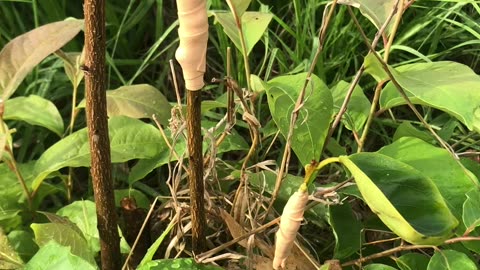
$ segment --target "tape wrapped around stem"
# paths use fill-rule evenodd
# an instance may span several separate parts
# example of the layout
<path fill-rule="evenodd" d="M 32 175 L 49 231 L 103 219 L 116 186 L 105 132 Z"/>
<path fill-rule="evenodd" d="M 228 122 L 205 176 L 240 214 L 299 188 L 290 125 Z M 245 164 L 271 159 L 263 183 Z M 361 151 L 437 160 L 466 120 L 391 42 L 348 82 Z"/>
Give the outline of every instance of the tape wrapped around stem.
<path fill-rule="evenodd" d="M 204 80 L 203 76 L 206 68 L 206 56 L 208 37 L 208 20 L 205 0 L 177 0 L 177 4 L 179 23 L 179 28 L 178 32 L 180 40 L 180 44 L 176 51 L 175 57 L 182 67 L 186 88 L 191 91 L 200 90 L 204 85 Z"/>
<path fill-rule="evenodd" d="M 277 269 L 281 266 L 283 269 L 285 266 L 286 260 L 290 254 L 297 233 L 303 220 L 305 208 L 308 201 L 308 192 L 305 190 L 299 190 L 292 195 L 285 206 L 281 217 L 279 229 L 276 234 L 275 253 L 273 264 L 273 269 Z"/>

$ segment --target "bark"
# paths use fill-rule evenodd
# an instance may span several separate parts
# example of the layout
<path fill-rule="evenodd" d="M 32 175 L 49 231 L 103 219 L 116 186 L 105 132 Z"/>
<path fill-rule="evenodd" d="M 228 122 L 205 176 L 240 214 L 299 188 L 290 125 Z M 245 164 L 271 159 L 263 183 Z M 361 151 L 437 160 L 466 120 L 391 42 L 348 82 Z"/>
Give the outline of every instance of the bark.
<path fill-rule="evenodd" d="M 187 121 L 189 164 L 189 181 L 192 225 L 192 241 L 193 251 L 197 254 L 201 253 L 206 248 L 205 239 L 205 227 L 206 222 L 205 218 L 204 199 L 203 165 L 202 142 L 203 141 L 201 133 L 201 91 L 187 91 Z"/>
<path fill-rule="evenodd" d="M 204 203 L 203 163 L 202 152 L 201 119 L 201 90 L 204 85 L 203 77 L 205 72 L 206 64 L 206 56 L 208 37 L 208 21 L 206 5 L 206 0 L 177 0 L 177 4 L 179 23 L 179 32 L 180 43 L 175 55 L 182 68 L 184 78 L 187 90 L 187 139 L 189 155 L 189 181 L 191 205 L 192 229 L 192 241 L 193 251 L 197 253 L 202 252 L 205 248 L 205 229 L 206 223 Z"/>
<path fill-rule="evenodd" d="M 85 0 L 84 4 L 85 24 L 85 68 L 86 108 L 87 124 L 91 158 L 91 171 L 94 195 L 97 213 L 97 226 L 99 231 L 101 250 L 101 259 L 102 269 L 107 270 L 121 269 L 120 240 L 117 225 L 117 217 L 115 209 L 113 186 L 111 174 L 111 164 L 106 105 L 105 42 L 106 41 L 105 20 L 105 0 Z"/>

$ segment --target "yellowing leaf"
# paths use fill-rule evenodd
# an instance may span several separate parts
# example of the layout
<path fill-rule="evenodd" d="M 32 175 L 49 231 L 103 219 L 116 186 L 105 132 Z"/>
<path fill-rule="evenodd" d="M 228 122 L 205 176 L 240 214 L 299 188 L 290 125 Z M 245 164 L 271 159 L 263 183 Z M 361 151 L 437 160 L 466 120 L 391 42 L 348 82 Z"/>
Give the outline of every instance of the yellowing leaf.
<path fill-rule="evenodd" d="M 359 153 L 347 157 L 342 155 L 339 159 L 341 163 L 346 166 L 355 178 L 358 188 L 369 207 L 392 231 L 405 240 L 414 244 L 437 245 L 450 237 L 459 223 L 447 206 L 438 189 L 430 179 L 409 165 L 384 155 L 376 153 Z"/>
<path fill-rule="evenodd" d="M 3 100 L 8 99 L 14 92 L 29 72 L 45 58 L 50 54 L 56 51 L 62 47 L 69 41 L 75 37 L 83 27 L 83 20 L 71 19 L 52 23 L 37 28 L 13 39 L 0 51 L 0 92 Z"/>

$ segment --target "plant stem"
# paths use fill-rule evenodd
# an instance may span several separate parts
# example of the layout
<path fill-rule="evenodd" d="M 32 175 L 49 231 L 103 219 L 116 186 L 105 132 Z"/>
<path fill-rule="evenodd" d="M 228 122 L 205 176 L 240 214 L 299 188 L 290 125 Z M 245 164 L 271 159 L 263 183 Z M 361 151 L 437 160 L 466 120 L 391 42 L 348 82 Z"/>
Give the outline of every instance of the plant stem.
<path fill-rule="evenodd" d="M 398 8 L 399 2 L 402 2 L 400 6 L 402 9 L 402 13 L 397 16 L 395 26 L 393 30 L 394 32 L 398 27 L 399 21 L 403 12 L 403 0 L 398 0 L 395 5 L 395 7 L 389 15 L 382 26 L 379 30 L 376 35 L 373 43 L 371 45 L 368 41 L 368 39 L 365 34 L 354 14 L 349 6 L 347 7 L 350 14 L 354 22 L 362 37 L 372 53 L 375 53 L 375 48 L 377 43 L 379 39 L 383 34 L 386 30 L 390 22 L 394 15 L 398 13 Z M 366 122 L 362 135 L 358 143 L 358 147 L 357 152 L 362 152 L 363 148 L 368 132 L 370 126 L 373 121 L 375 114 L 377 104 L 379 100 L 381 91 L 383 87 L 384 81 L 378 83 L 375 89 L 374 95 L 371 106 L 369 115 Z M 394 36 L 393 32 L 386 46 L 391 45 Z M 388 50 L 385 54 L 386 59 L 388 59 Z"/>
<path fill-rule="evenodd" d="M 204 250 L 206 246 L 205 241 L 205 227 L 206 222 L 204 204 L 203 164 L 201 124 L 201 91 L 193 91 L 187 90 L 187 116 L 186 120 L 187 124 L 187 133 L 189 160 L 189 170 L 188 172 L 189 178 L 192 226 L 192 243 L 193 251 L 198 254 Z"/>
<path fill-rule="evenodd" d="M 333 157 L 325 159 L 318 163 L 309 164 L 305 166 L 305 173 L 304 184 L 308 187 L 315 179 L 317 174 L 322 168 L 331 163 L 339 162 L 339 158 L 335 157 Z"/>
<path fill-rule="evenodd" d="M 21 173 L 18 168 L 15 158 L 13 154 L 12 149 L 11 150 L 8 143 L 6 140 L 9 130 L 5 129 L 5 124 L 3 120 L 4 108 L 4 102 L 0 100 L 0 134 L 4 134 L 4 141 L 5 139 L 4 146 L 5 150 L 8 154 L 10 158 L 10 160 L 2 158 L 0 158 L 6 162 L 8 166 L 15 174 L 22 188 L 28 204 L 30 210 L 32 210 L 32 195 L 29 191 L 24 179 L 21 174 Z"/>
<path fill-rule="evenodd" d="M 284 174 L 287 173 L 291 151 L 291 139 L 292 141 L 294 127 L 297 120 L 300 109 L 303 107 L 306 89 L 309 83 L 317 62 L 320 55 L 323 50 L 323 46 L 325 39 L 326 35 L 326 31 L 333 15 L 337 2 L 337 0 L 334 0 L 331 5 L 330 9 L 328 11 L 328 15 L 323 19 L 318 38 L 319 42 L 319 45 L 316 51 L 308 72 L 306 79 L 297 99 L 295 106 L 291 114 L 290 121 L 289 130 L 287 136 L 287 140 L 281 162 L 279 171 L 278 171 L 275 185 L 270 202 L 266 210 L 264 218 L 266 218 L 271 210 L 278 194 L 280 189 Z"/>
<path fill-rule="evenodd" d="M 100 239 L 101 251 L 101 259 L 102 269 L 106 270 L 115 269 L 120 269 L 121 263 L 120 247 L 116 211 L 115 207 L 113 185 L 111 173 L 111 163 L 106 104 L 105 47 L 106 45 L 105 14 L 105 0 L 85 0 L 84 4 L 85 22 L 85 50 L 86 54 L 85 63 L 86 110 L 88 134 L 90 147 L 91 161 L 91 170 L 94 195 L 97 213 L 97 220 Z"/>

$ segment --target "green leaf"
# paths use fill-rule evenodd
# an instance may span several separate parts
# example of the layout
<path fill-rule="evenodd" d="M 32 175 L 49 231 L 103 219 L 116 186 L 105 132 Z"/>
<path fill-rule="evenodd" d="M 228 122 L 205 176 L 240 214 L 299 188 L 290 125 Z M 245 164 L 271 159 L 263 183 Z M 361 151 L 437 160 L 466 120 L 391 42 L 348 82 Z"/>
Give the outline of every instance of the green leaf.
<path fill-rule="evenodd" d="M 5 109 L 4 120 L 19 120 L 24 121 L 30 124 L 44 127 L 52 131 L 58 135 L 61 136 L 64 131 L 64 125 L 62 117 L 54 104 L 50 101 L 39 96 L 33 95 L 26 97 L 18 97 L 10 99 L 5 102 Z"/>
<path fill-rule="evenodd" d="M 91 201 L 76 201 L 72 203 L 63 207 L 57 211 L 57 215 L 66 217 L 75 224 L 77 228 L 81 231 L 87 242 L 89 249 L 94 253 L 100 251 L 100 246 L 99 233 L 97 227 L 97 221 L 95 203 Z"/>
<path fill-rule="evenodd" d="M 343 259 L 348 257 L 356 252 L 360 249 L 361 245 L 361 234 L 362 226 L 360 222 L 356 219 L 351 208 L 350 204 L 343 204 L 341 205 L 332 205 L 328 207 L 329 211 L 328 220 L 330 225 L 332 229 L 336 240 L 334 254 L 334 259 Z"/>
<path fill-rule="evenodd" d="M 389 79 L 388 75 L 383 68 L 383 67 L 373 53 L 369 52 L 365 58 L 364 61 L 365 68 L 365 72 L 369 74 L 378 82 Z M 396 71 L 392 68 L 389 66 L 387 66 L 392 74 L 393 76 L 397 75 Z"/>
<path fill-rule="evenodd" d="M 43 246 L 38 252 L 25 266 L 24 270 L 45 270 L 58 269 L 81 270 L 95 270 L 99 268 L 93 263 L 90 263 L 86 260 L 78 256 L 73 254 L 70 247 L 66 247 L 57 243 L 54 241 L 50 241 Z"/>
<path fill-rule="evenodd" d="M 422 140 L 428 143 L 435 143 L 435 139 L 431 134 L 431 133 L 425 131 L 421 131 L 415 127 L 409 122 L 405 121 L 400 124 L 397 128 L 394 134 L 393 138 L 394 142 L 403 137 L 414 137 Z"/>
<path fill-rule="evenodd" d="M 0 269 L 20 269 L 23 264 L 23 262 L 19 255 L 16 251 L 11 245 L 8 238 L 7 237 L 2 229 L 0 227 Z"/>
<path fill-rule="evenodd" d="M 150 201 L 146 195 L 140 191 L 139 191 L 135 189 L 122 189 L 118 190 L 114 190 L 116 207 L 120 207 L 121 205 L 120 203 L 123 198 L 131 198 L 135 199 L 137 207 L 147 209 L 151 208 L 150 207 Z"/>
<path fill-rule="evenodd" d="M 133 167 L 129 176 L 129 183 L 131 184 L 145 177 L 145 176 L 156 168 L 173 161 L 177 160 L 170 150 L 160 152 L 157 156 L 150 159 L 145 159 L 141 160 Z M 229 134 L 220 145 L 217 150 L 217 154 L 224 153 L 230 151 L 243 150 L 247 150 L 249 147 L 245 140 L 238 133 L 235 129 L 232 129 Z M 186 142 L 184 136 L 178 136 L 174 142 L 170 140 L 170 143 L 174 148 L 178 156 L 185 156 L 186 150 Z M 206 121 L 202 121 L 202 127 L 206 129 L 216 126 L 216 122 Z M 208 139 L 203 141 L 203 148 L 204 152 L 211 147 L 212 141 Z M 224 131 L 224 124 L 213 132 L 213 136 L 217 136 Z M 169 137 L 171 132 L 165 131 L 167 137 Z"/>
<path fill-rule="evenodd" d="M 127 116 L 131 118 L 152 118 L 152 115 L 155 115 L 159 122 L 164 125 L 168 124 L 168 121 L 171 116 L 171 109 L 172 107 L 163 94 L 159 90 L 152 86 L 147 84 L 141 84 L 137 85 L 133 85 L 123 86 L 116 89 L 107 91 L 107 112 L 109 117 L 122 116 Z M 82 100 L 76 108 L 84 108 L 86 104 L 85 100 Z"/>
<path fill-rule="evenodd" d="M 363 270 L 396 270 L 396 268 L 392 267 L 387 265 L 374 263 L 375 264 L 370 264 L 364 267 Z"/>
<path fill-rule="evenodd" d="M 351 96 L 350 101 L 347 106 L 346 112 L 342 118 L 342 122 L 348 130 L 360 131 L 362 129 L 365 122 L 367 120 L 371 105 L 369 100 L 364 94 L 362 88 L 358 86 L 356 86 Z M 335 114 L 337 114 L 343 103 L 346 97 L 350 84 L 344 81 L 340 81 L 331 89 L 335 108 Z"/>
<path fill-rule="evenodd" d="M 257 92 L 259 93 L 264 92 L 267 87 L 265 82 L 259 77 L 257 75 L 251 74 L 250 77 L 250 84 L 251 82 L 252 91 Z"/>
<path fill-rule="evenodd" d="M 193 270 L 219 270 L 224 269 L 219 267 L 211 265 L 197 264 L 193 259 L 189 258 L 180 258 L 178 259 L 164 259 L 151 261 L 137 268 L 137 270 L 161 270 L 172 269 Z"/>
<path fill-rule="evenodd" d="M 440 251 L 435 251 L 435 253 L 432 257 L 428 265 L 427 270 L 476 270 L 478 269 L 475 263 L 469 259 L 467 255 L 463 253 L 457 251 L 451 250 L 438 250 Z"/>
<path fill-rule="evenodd" d="M 38 252 L 38 247 L 34 241 L 34 237 L 32 232 L 28 231 L 20 230 L 15 230 L 8 233 L 8 238 L 11 245 L 24 261 L 28 261 Z"/>
<path fill-rule="evenodd" d="M 447 205 L 457 219 L 461 219 L 463 210 L 463 204 L 465 199 L 464 194 L 476 186 L 476 181 L 475 176 L 465 173 L 463 169 L 446 150 L 431 145 L 420 139 L 409 137 L 404 137 L 387 146 L 377 152 L 386 155 L 411 166 L 433 181 L 444 199 Z M 474 178 L 474 183 L 470 177 Z"/>
<path fill-rule="evenodd" d="M 247 9 L 250 4 L 251 0 L 231 0 L 230 2 L 232 3 L 235 10 L 235 12 L 238 16 L 242 16 Z"/>
<path fill-rule="evenodd" d="M 109 132 L 112 162 L 117 163 L 127 161 L 133 159 L 139 159 L 152 158 L 163 152 L 168 152 L 166 145 L 158 130 L 153 126 L 138 120 L 122 116 L 109 119 Z M 35 173 L 36 177 L 32 185 L 33 189 L 38 188 L 39 184 L 51 173 L 65 167 L 86 167 L 90 166 L 90 154 L 86 127 L 64 138 L 46 150 L 35 164 Z"/>
<path fill-rule="evenodd" d="M 70 204 L 63 207 L 57 211 L 57 214 L 61 216 L 68 217 L 69 221 L 73 222 L 79 232 L 78 233 L 84 236 L 87 242 L 89 249 L 94 253 L 100 251 L 100 240 L 99 233 L 97 227 L 97 221 L 96 208 L 95 203 L 91 201 L 86 200 L 84 201 L 76 201 Z M 129 252 L 129 247 L 122 235 L 120 230 L 121 241 L 120 246 L 122 252 Z"/>
<path fill-rule="evenodd" d="M 300 108 L 293 132 L 293 139 L 291 143 L 293 150 L 303 165 L 309 164 L 313 160 L 319 160 L 325 139 L 327 135 L 332 116 L 333 106 L 333 99 L 330 91 L 326 85 L 316 76 L 313 74 L 306 88 L 305 100 L 304 105 Z M 284 137 L 287 138 L 290 122 L 291 114 L 295 106 L 296 101 L 306 79 L 306 73 L 300 73 L 302 74 L 282 76 L 273 79 L 268 82 L 267 94 L 270 111 L 277 126 Z"/>
<path fill-rule="evenodd" d="M 78 226 L 67 218 L 59 215 L 48 212 L 38 211 L 40 213 L 46 216 L 48 220 L 52 223 L 57 224 L 61 224 L 67 226 L 71 229 L 75 231 L 77 233 L 82 236 L 84 236 L 83 232 L 78 228 Z"/>
<path fill-rule="evenodd" d="M 62 47 L 69 41 L 75 37 L 83 27 L 83 20 L 71 19 L 52 23 L 44 25 L 11 40 L 0 52 L 0 94 L 3 100 L 7 100 L 14 92 L 29 72 L 45 58 L 52 53 L 58 50 Z"/>
<path fill-rule="evenodd" d="M 13 229 L 17 229 L 22 223 L 22 217 L 18 214 L 22 211 L 28 209 L 25 196 L 22 188 L 14 172 L 13 173 L 5 163 L 0 163 L 0 170 L 0 227 L 7 231 L 7 232 Z M 33 168 L 33 163 L 26 164 L 18 164 L 19 170 L 28 186 L 31 182 L 31 175 Z"/>
<path fill-rule="evenodd" d="M 202 115 L 209 111 L 219 108 L 225 108 L 227 107 L 226 104 L 215 100 L 203 100 L 201 104 L 201 113 Z"/>
<path fill-rule="evenodd" d="M 397 1 L 393 0 L 340 0 L 336 3 L 341 4 L 349 5 L 359 9 L 361 11 L 362 15 L 369 19 L 373 23 L 377 29 L 380 29 L 387 20 L 390 15 L 395 7 Z M 386 29 L 385 33 L 389 34 L 391 28 L 396 17 L 395 14 L 390 21 L 389 25 Z"/>
<path fill-rule="evenodd" d="M 62 51 L 56 51 L 56 55 L 64 61 L 64 66 L 65 72 L 71 83 L 74 88 L 77 88 L 83 79 L 84 77 L 84 73 L 81 67 L 83 63 L 84 59 L 84 55 L 80 52 L 71 52 L 65 53 Z"/>
<path fill-rule="evenodd" d="M 246 50 L 248 55 L 267 29 L 268 25 L 273 18 L 273 14 L 269 13 L 261 12 L 245 12 L 241 17 L 243 35 L 244 35 Z M 230 12 L 220 11 L 212 11 L 212 13 L 215 17 L 216 21 L 221 24 L 225 32 L 235 45 L 237 49 L 243 52 L 240 40 L 240 35 L 234 18 Z"/>
<path fill-rule="evenodd" d="M 109 117 L 119 116 L 123 115 L 133 118 L 151 118 L 154 113 L 161 124 L 167 124 L 171 114 L 171 106 L 163 94 L 159 90 L 152 86 L 147 84 L 140 84 L 138 85 L 133 85 L 123 86 L 114 90 L 107 91 L 107 109 Z"/>
<path fill-rule="evenodd" d="M 365 201 L 371 209 L 392 231 L 405 240 L 414 244 L 425 244 L 438 245 L 453 234 L 453 230 L 457 227 L 458 221 L 448 208 L 438 189 L 431 180 L 412 167 L 402 162 L 378 153 L 359 153 L 347 157 L 341 155 L 340 162 L 345 165 L 355 178 L 358 187 Z"/>
<path fill-rule="evenodd" d="M 465 194 L 467 198 L 464 203 L 463 206 L 463 216 L 462 214 L 464 225 L 468 228 L 472 228 L 472 229 L 479 226 L 480 224 L 480 192 L 478 188 L 474 188 L 467 193 Z"/>
<path fill-rule="evenodd" d="M 281 211 L 292 194 L 297 191 L 300 186 L 304 181 L 303 177 L 295 176 L 288 173 L 284 178 L 282 185 L 274 205 L 277 210 Z M 249 183 L 259 191 L 263 191 L 269 194 L 272 194 L 275 187 L 276 179 L 276 173 L 269 171 L 264 171 L 257 173 L 253 173 L 249 175 Z M 327 210 L 324 204 L 318 204 L 317 205 L 305 211 L 305 215 L 306 219 L 321 228 L 326 228 Z M 314 185 L 309 185 L 309 192 L 313 192 L 315 188 Z"/>
<path fill-rule="evenodd" d="M 147 265 L 152 262 L 152 259 L 155 254 L 163 241 L 167 235 L 168 235 L 175 224 L 172 219 L 168 226 L 149 248 L 146 253 L 139 265 L 138 269 L 142 269 L 143 266 Z M 183 267 L 179 268 L 183 270 Z M 149 268 L 144 268 L 147 269 L 151 269 Z"/>
<path fill-rule="evenodd" d="M 95 262 L 92 251 L 89 247 L 86 239 L 69 225 L 64 224 L 60 223 L 48 223 L 42 224 L 34 223 L 30 225 L 35 235 L 35 240 L 38 245 L 42 247 L 48 244 L 52 240 L 58 243 L 63 246 L 71 248 L 71 253 L 75 255 L 80 257 L 86 261 L 93 264 Z"/>
<path fill-rule="evenodd" d="M 443 62 L 419 63 L 405 65 L 395 68 L 397 74 L 393 74 L 395 78 L 405 91 L 413 104 L 417 104 L 426 105 L 448 113 L 456 118 L 469 128 L 468 129 L 480 132 L 480 90 L 480 77 L 472 70 L 467 66 L 459 63 L 444 61 Z M 380 99 L 380 104 L 382 109 L 387 109 L 396 106 L 406 104 L 405 100 L 401 97 L 393 83 L 389 82 L 382 91 Z"/>
<path fill-rule="evenodd" d="M 418 253 L 408 253 L 399 257 L 396 261 L 398 267 L 402 270 L 426 270 L 429 262 L 430 258 L 425 255 Z"/>

